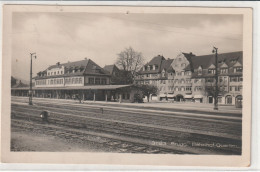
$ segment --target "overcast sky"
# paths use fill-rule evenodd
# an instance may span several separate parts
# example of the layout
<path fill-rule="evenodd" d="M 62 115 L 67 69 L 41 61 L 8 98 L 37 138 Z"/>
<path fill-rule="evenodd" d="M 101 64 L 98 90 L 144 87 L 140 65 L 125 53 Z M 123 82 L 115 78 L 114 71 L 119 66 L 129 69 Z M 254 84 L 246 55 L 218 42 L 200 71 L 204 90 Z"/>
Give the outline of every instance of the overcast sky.
<path fill-rule="evenodd" d="M 34 75 L 38 72 L 57 62 L 66 63 L 64 62 L 80 60 L 86 58 L 90 58 L 102 67 L 105 65 L 114 64 L 118 53 L 131 45 L 136 51 L 142 52 L 146 62 L 150 60 L 155 56 L 159 54 L 167 58 L 175 58 L 180 52 L 192 52 L 197 55 L 203 55 L 210 54 L 213 46 L 219 47 L 219 53 L 225 52 L 242 51 L 243 15 L 198 15 L 194 14 L 190 15 L 178 14 L 106 14 L 82 13 L 63 13 L 14 13 L 12 31 L 13 35 L 12 44 L 12 75 L 25 80 L 29 80 L 30 52 L 37 52 L 37 59 L 33 61 L 33 71 Z"/>

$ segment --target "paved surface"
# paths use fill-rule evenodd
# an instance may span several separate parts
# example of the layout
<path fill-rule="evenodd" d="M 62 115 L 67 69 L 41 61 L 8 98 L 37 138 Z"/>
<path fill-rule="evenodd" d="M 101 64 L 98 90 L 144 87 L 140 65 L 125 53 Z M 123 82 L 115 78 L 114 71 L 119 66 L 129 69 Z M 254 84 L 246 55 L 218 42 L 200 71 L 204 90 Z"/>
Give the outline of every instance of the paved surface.
<path fill-rule="evenodd" d="M 241 142 L 242 114 L 238 111 L 234 112 L 230 110 L 228 113 L 224 112 L 206 111 L 207 106 L 194 110 L 186 109 L 188 110 L 172 107 L 168 108 L 158 107 L 152 107 L 148 108 L 148 104 L 135 104 L 116 103 L 88 102 L 81 104 L 73 100 L 38 99 L 34 99 L 34 106 L 28 106 L 28 98 L 12 97 L 12 115 L 14 115 L 16 120 L 24 120 L 28 119 L 33 122 L 39 122 L 39 113 L 43 110 L 49 110 L 51 113 L 50 121 L 54 124 L 59 126 L 70 131 L 76 129 L 79 134 L 83 131 L 89 133 L 83 133 L 94 135 L 108 139 L 114 139 L 123 144 L 131 143 L 135 147 L 143 147 L 147 148 L 152 145 L 154 151 L 158 153 L 166 152 L 179 153 L 213 154 L 240 154 L 241 150 Z M 133 147 L 126 150 L 132 153 Z M 147 152 L 153 152 L 149 148 Z M 157 104 L 162 106 L 162 103 Z M 118 148 L 114 147 L 115 151 Z M 156 151 L 154 150 L 157 145 Z M 188 108 L 192 108 L 193 105 Z"/>

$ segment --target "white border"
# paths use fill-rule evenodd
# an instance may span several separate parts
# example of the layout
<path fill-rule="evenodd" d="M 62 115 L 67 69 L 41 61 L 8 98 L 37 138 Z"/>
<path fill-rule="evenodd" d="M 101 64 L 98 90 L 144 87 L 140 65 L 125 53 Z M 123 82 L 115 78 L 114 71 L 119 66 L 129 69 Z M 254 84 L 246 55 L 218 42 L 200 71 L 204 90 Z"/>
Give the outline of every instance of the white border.
<path fill-rule="evenodd" d="M 35 2 L 31 1 L 19 2 L 12 2 L 1 2 L 1 4 L 40 4 L 50 4 L 73 5 L 130 5 L 159 6 L 194 6 L 217 7 L 252 7 L 254 10 L 253 16 L 254 20 L 253 33 L 253 49 L 254 47 L 253 56 L 253 87 L 252 92 L 254 93 L 252 98 L 253 102 L 252 111 L 252 152 L 251 167 L 247 168 L 227 168 L 205 167 L 196 167 L 196 169 L 207 170 L 247 170 L 260 170 L 259 156 L 260 152 L 259 147 L 259 140 L 260 136 L 259 132 L 260 128 L 257 124 L 259 123 L 259 118 L 258 114 L 260 114 L 259 107 L 257 102 L 260 102 L 259 95 L 260 97 L 259 90 L 260 83 L 259 76 L 260 71 L 259 67 L 260 63 L 259 56 L 260 50 L 255 47 L 259 47 L 259 44 L 258 44 L 260 36 L 257 34 L 257 30 L 259 30 L 259 24 L 258 24 L 260 16 L 258 10 L 260 6 L 259 2 L 195 2 L 144 2 L 113 2 L 101 1 L 95 2 L 91 1 L 87 2 L 62 2 L 58 1 L 46 2 Z M 190 170 L 195 169 L 192 167 L 166 167 L 162 166 L 158 167 L 150 166 L 118 166 L 96 165 L 41 165 L 33 164 L 35 165 L 21 164 L 1 164 L 0 169 L 9 169 L 16 170 L 20 169 L 27 170 L 25 169 L 58 170 L 81 170 L 85 169 L 94 170 L 112 170 L 116 169 L 127 170 L 135 170 L 139 169 L 146 170 L 185 170 L 183 169 Z M 0 69 L 0 73 L 2 76 L 2 72 Z M 0 80 L 0 86 L 2 83 Z M 1 17 L 2 19 L 2 12 Z"/>

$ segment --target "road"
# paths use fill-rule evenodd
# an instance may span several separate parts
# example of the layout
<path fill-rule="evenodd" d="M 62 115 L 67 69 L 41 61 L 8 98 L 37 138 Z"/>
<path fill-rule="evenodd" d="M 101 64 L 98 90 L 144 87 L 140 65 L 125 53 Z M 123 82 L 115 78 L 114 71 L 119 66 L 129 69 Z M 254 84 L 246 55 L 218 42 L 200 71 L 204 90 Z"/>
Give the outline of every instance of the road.
<path fill-rule="evenodd" d="M 184 154 L 224 154 L 226 155 L 241 154 L 242 114 L 238 112 L 233 113 L 230 110 L 229 113 L 200 110 L 165 108 L 159 106 L 149 107 L 122 104 L 106 103 L 86 103 L 80 104 L 76 101 L 72 101 L 49 99 L 34 99 L 34 106 L 28 106 L 28 98 L 20 97 L 12 97 L 12 104 L 11 108 L 12 116 L 12 128 L 35 132 L 40 132 L 51 135 L 55 135 L 67 139 L 73 139 L 98 144 L 102 147 L 109 147 L 112 152 L 145 153 L 161 153 Z M 41 123 L 40 114 L 42 110 L 47 110 L 51 112 L 48 124 Z"/>

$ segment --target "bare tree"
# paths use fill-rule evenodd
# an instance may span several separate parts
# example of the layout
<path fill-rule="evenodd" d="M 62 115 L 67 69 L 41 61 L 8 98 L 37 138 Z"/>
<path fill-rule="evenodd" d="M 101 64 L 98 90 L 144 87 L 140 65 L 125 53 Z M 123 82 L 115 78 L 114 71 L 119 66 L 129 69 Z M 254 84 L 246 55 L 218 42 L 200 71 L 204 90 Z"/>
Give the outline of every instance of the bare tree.
<path fill-rule="evenodd" d="M 135 51 L 132 47 L 129 47 L 119 53 L 118 56 L 116 63 L 121 70 L 125 71 L 126 77 L 130 77 L 129 80 L 130 78 L 132 82 L 134 81 L 134 77 L 136 76 L 137 71 L 139 71 L 143 65 L 144 59 L 141 52 L 139 52 Z"/>
<path fill-rule="evenodd" d="M 211 80 L 211 82 L 204 85 L 205 91 L 209 97 L 210 96 L 215 97 L 216 93 L 217 95 L 216 97 L 218 98 L 219 95 L 223 95 L 222 96 L 226 94 L 228 91 L 228 86 L 226 81 L 222 81 L 221 79 L 219 83 L 218 81 L 218 86 L 216 91 L 215 78 L 210 78 Z M 217 101 L 219 100 L 214 100 Z"/>

